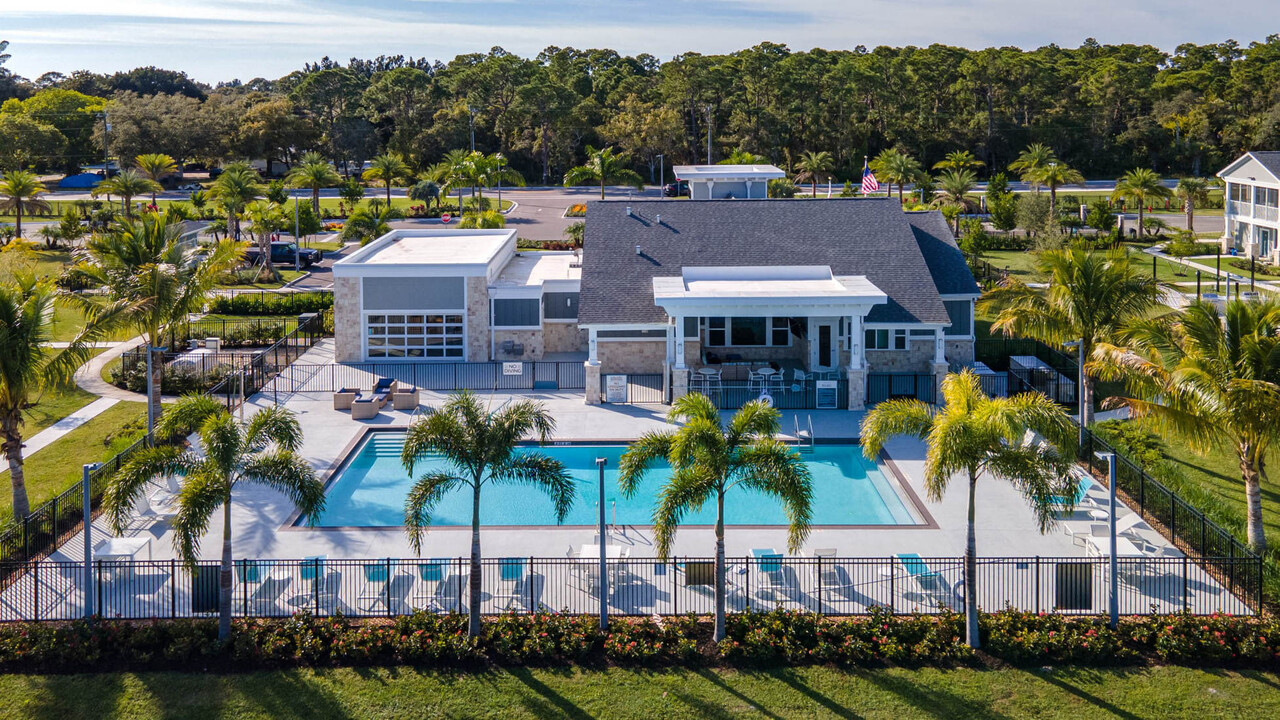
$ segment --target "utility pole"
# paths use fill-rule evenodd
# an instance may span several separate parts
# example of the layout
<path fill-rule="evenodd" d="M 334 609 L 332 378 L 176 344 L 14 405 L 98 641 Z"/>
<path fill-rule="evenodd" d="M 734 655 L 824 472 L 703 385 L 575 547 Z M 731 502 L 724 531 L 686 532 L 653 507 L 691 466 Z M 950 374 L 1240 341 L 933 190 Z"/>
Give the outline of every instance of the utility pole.
<path fill-rule="evenodd" d="M 712 162 L 711 135 L 712 110 L 712 106 L 708 104 L 705 105 L 707 132 L 706 143 L 706 162 L 709 166 Z"/>
<path fill-rule="evenodd" d="M 474 113 L 475 109 L 469 103 L 467 107 L 469 115 L 470 141 L 470 148 L 473 153 L 475 151 Z"/>
<path fill-rule="evenodd" d="M 659 184 L 659 196 L 660 200 L 664 196 L 665 186 L 665 158 L 664 154 L 658 154 L 657 157 L 659 164 L 660 183 Z"/>

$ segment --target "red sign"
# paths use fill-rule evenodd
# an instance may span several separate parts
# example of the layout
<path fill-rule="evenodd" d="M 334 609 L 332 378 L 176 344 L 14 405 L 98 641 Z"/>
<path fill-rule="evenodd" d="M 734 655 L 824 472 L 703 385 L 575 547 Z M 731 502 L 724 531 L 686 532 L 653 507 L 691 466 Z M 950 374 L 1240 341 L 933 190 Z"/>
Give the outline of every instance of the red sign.
<path fill-rule="evenodd" d="M 448 224 L 451 219 L 451 213 L 444 213 L 440 216 L 443 223 Z"/>

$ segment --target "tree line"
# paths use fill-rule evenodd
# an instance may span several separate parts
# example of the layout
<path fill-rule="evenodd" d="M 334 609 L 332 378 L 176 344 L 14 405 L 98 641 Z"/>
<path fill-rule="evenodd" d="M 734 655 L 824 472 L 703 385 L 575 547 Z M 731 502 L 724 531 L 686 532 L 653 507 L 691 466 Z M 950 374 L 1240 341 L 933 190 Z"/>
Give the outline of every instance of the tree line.
<path fill-rule="evenodd" d="M 724 55 L 682 54 L 664 62 L 649 54 L 626 56 L 611 50 L 549 47 L 530 59 L 496 48 L 443 62 L 397 56 L 310 63 L 284 77 L 203 85 L 179 72 L 151 67 L 106 75 L 84 71 L 25 79 L 0 69 L 0 169 L 74 170 L 82 164 L 155 152 L 167 154 L 187 165 L 250 158 L 294 164 L 308 151 L 320 152 L 347 176 L 377 155 L 393 151 L 415 170 L 424 170 L 458 147 L 503 154 L 512 169 L 532 182 L 553 183 L 587 159 L 588 148 L 615 147 L 650 182 L 656 181 L 659 154 L 667 163 L 705 161 L 719 162 L 736 151 L 754 154 L 794 172 L 803 152 L 828 152 L 836 180 L 857 178 L 866 158 L 894 148 L 930 167 L 954 151 L 968 151 L 990 169 L 1005 168 L 1027 146 L 1040 143 L 1085 176 L 1114 176 L 1138 166 L 1173 175 L 1203 175 L 1247 149 L 1280 146 L 1280 34 L 1259 43 L 1182 44 L 1170 53 L 1149 45 L 1103 45 L 1091 39 L 1074 49 L 1050 45 L 1032 50 L 1007 47 L 971 50 L 943 45 L 796 51 L 772 42 Z"/>

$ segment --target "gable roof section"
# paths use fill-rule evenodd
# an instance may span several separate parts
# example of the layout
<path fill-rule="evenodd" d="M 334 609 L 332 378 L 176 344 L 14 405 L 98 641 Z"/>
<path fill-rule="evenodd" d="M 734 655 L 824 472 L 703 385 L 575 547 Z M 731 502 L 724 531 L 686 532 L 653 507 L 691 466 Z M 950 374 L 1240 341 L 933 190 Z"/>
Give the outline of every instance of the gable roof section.
<path fill-rule="evenodd" d="M 906 215 L 937 290 L 941 295 L 976 295 L 982 292 L 973 277 L 962 252 L 959 248 L 944 217 L 937 211 L 924 212 L 911 212 Z"/>
<path fill-rule="evenodd" d="M 943 253 L 935 252 L 937 243 L 951 237 L 939 215 L 935 222 L 928 217 L 937 213 L 919 214 L 921 230 L 917 232 L 895 199 L 698 201 L 686 200 L 632 202 L 630 216 L 625 201 L 596 201 L 588 202 L 579 324 L 665 323 L 667 314 L 654 304 L 652 278 L 681 275 L 682 268 L 729 266 L 829 266 L 835 276 L 863 275 L 890 298 L 887 304 L 877 305 L 867 318 L 869 322 L 946 324 L 950 322 L 921 249 L 920 234 L 942 270 L 961 271 L 969 284 L 974 282 L 963 262 L 955 268 Z"/>
<path fill-rule="evenodd" d="M 1224 177 L 1251 159 L 1258 163 L 1265 170 L 1271 174 L 1273 182 L 1280 182 L 1280 151 L 1251 151 L 1245 153 L 1216 174 L 1220 177 Z"/>

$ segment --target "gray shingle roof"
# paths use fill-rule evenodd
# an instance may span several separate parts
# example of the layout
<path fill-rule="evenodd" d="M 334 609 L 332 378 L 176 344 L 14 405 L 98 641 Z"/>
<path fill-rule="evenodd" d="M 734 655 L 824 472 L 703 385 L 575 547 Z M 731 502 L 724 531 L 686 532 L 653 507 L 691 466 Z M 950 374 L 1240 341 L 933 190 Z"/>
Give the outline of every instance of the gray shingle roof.
<path fill-rule="evenodd" d="M 588 202 L 579 319 L 580 324 L 664 323 L 667 314 L 653 303 L 652 277 L 679 276 L 684 266 L 828 265 L 836 275 L 864 275 L 889 296 L 889 303 L 876 306 L 867 318 L 869 322 L 950 323 L 931 272 L 961 273 L 962 279 L 941 278 L 946 287 L 977 288 L 966 266 L 938 247 L 953 242 L 939 214 L 903 214 L 896 199 L 696 201 L 684 200 L 632 202 L 629 217 L 625 200 Z M 923 246 L 934 260 L 926 263 Z"/>
<path fill-rule="evenodd" d="M 974 279 L 962 253 L 955 241 L 946 220 L 939 211 L 907 213 L 907 217 L 938 292 L 943 295 L 980 293 L 980 289 Z"/>

